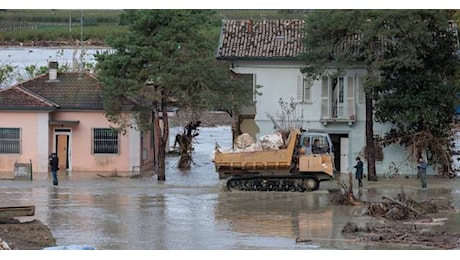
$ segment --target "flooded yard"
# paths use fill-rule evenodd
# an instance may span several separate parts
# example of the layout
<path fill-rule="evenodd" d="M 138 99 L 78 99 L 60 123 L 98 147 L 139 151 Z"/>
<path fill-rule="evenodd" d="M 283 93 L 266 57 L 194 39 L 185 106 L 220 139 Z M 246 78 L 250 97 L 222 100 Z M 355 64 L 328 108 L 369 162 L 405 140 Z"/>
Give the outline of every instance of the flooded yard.
<path fill-rule="evenodd" d="M 274 192 L 229 192 L 224 189 L 224 181 L 219 179 L 210 158 L 216 142 L 225 147 L 231 144 L 230 127 L 200 128 L 200 134 L 195 140 L 194 163 L 190 170 L 182 171 L 177 168 L 178 157 L 167 157 L 166 182 L 157 182 L 156 175 L 144 178 L 102 177 L 85 173 L 73 173 L 67 176 L 60 176 L 59 186 L 55 187 L 47 175 L 36 175 L 33 180 L 0 180 L 0 199 L 2 206 L 25 205 L 36 205 L 36 216 L 20 219 L 24 221 L 38 219 L 50 227 L 58 245 L 89 245 L 101 250 L 251 250 L 283 250 L 298 249 L 302 250 L 381 249 L 422 249 L 417 245 L 371 243 L 344 236 L 342 230 L 347 223 L 352 222 L 364 227 L 367 223 L 386 223 L 382 220 L 363 215 L 365 206 L 343 206 L 330 204 L 332 194 L 328 190 L 338 189 L 337 181 L 323 182 L 318 191 L 302 193 Z M 427 189 L 420 189 L 420 181 L 414 177 L 406 178 L 401 176 L 394 179 L 385 178 L 375 182 L 365 182 L 359 197 L 365 201 L 380 201 L 383 196 L 395 197 L 403 188 L 405 193 L 418 200 L 441 198 L 451 201 L 455 210 L 437 213 L 433 218 L 442 220 L 437 224 L 424 224 L 424 229 L 445 230 L 452 233 L 460 233 L 460 179 L 447 180 L 429 176 Z M 171 135 L 176 133 L 173 128 Z"/>

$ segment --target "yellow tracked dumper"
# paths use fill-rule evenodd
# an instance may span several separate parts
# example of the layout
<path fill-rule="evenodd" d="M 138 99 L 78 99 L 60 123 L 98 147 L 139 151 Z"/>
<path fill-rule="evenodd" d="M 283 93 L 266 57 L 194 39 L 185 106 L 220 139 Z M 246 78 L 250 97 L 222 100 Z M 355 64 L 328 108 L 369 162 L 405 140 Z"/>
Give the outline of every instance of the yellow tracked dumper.
<path fill-rule="evenodd" d="M 218 174 L 220 179 L 227 179 L 227 188 L 231 190 L 254 191 L 295 191 L 300 192 L 317 190 L 321 181 L 332 180 L 334 175 L 334 163 L 332 143 L 328 134 L 319 132 L 311 132 L 295 129 L 290 131 L 286 147 L 278 150 L 248 151 L 244 151 L 222 152 L 216 148 L 214 159 L 215 169 Z"/>

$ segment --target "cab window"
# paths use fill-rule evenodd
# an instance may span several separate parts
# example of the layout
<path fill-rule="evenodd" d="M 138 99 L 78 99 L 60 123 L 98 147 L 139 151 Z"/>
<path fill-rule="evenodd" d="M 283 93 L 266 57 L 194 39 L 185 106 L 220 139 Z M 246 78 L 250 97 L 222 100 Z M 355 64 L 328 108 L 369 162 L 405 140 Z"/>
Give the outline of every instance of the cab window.
<path fill-rule="evenodd" d="M 317 154 L 321 154 L 328 153 L 330 150 L 329 144 L 327 138 L 324 136 L 312 136 L 311 139 L 313 140 L 312 147 L 312 153 Z"/>

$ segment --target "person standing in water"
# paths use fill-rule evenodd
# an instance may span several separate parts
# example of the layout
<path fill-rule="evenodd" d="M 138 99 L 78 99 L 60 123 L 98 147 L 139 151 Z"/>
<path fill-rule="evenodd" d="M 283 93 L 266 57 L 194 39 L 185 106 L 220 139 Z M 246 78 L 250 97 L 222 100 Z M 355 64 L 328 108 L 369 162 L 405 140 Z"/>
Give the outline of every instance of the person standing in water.
<path fill-rule="evenodd" d="M 58 164 L 59 166 L 59 160 L 56 153 L 52 153 L 49 158 L 49 162 L 51 169 L 52 177 L 53 181 L 53 185 L 57 186 L 58 185 L 57 170 L 59 170 Z"/>

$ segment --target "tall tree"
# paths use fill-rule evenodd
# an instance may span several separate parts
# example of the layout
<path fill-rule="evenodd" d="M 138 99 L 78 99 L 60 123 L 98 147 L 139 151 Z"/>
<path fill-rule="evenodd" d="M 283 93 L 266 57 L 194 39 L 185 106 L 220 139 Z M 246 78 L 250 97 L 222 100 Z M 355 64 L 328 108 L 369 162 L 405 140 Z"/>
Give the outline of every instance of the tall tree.
<path fill-rule="evenodd" d="M 218 35 L 220 22 L 213 11 L 203 10 L 125 10 L 121 17 L 121 22 L 129 26 L 129 31 L 126 35 L 108 40 L 109 45 L 114 49 L 114 53 L 109 55 L 103 54 L 96 56 L 97 62 L 96 72 L 103 85 L 106 115 L 109 120 L 124 128 L 131 123 L 123 115 L 123 100 L 129 98 L 137 101 L 139 105 L 136 109 L 136 125 L 143 130 L 154 131 L 159 141 L 159 149 L 155 167 L 159 181 L 165 181 L 165 150 L 169 136 L 168 107 L 173 106 L 183 109 L 201 110 L 211 107 L 223 109 L 231 108 L 233 103 L 232 96 L 243 96 L 251 95 L 238 82 L 230 80 L 228 66 L 215 60 L 214 55 L 218 40 Z M 160 128 L 160 117 L 163 124 Z"/>
<path fill-rule="evenodd" d="M 450 16 L 453 12 L 436 10 L 432 11 L 415 12 L 409 16 L 411 23 L 420 24 L 419 26 L 409 26 L 397 36 L 399 43 L 388 49 L 389 61 L 380 67 L 382 78 L 380 85 L 375 89 L 379 93 L 376 97 L 375 114 L 377 121 L 391 123 L 392 127 L 385 137 L 385 143 L 399 143 L 407 147 L 411 153 L 411 158 L 414 162 L 421 156 L 427 156 L 430 163 L 438 165 L 438 175 L 448 175 L 451 171 L 451 153 L 450 149 L 451 125 L 454 116 L 459 90 L 460 62 L 458 56 L 458 31 L 455 31 L 456 25 Z M 413 50 L 413 57 L 421 61 L 418 65 L 413 67 L 401 66 L 400 62 L 391 62 L 393 57 L 400 57 L 404 54 L 398 45 L 414 45 L 418 47 Z M 389 27 L 401 26 L 403 19 L 388 22 Z"/>
<path fill-rule="evenodd" d="M 429 28 L 434 21 L 438 26 L 444 22 L 444 33 L 448 25 L 446 12 L 441 10 L 319 10 L 310 13 L 307 18 L 306 27 L 306 36 L 305 41 L 307 49 L 303 59 L 308 63 L 303 71 L 315 77 L 324 73 L 327 68 L 336 68 L 340 71 L 349 67 L 361 66 L 367 68 L 367 77 L 365 82 L 366 120 L 366 149 L 368 165 L 368 180 L 376 180 L 373 124 L 374 100 L 378 95 L 379 87 L 382 83 L 382 70 L 391 67 L 396 70 L 403 68 L 410 68 L 416 70 L 423 69 L 426 57 L 422 54 L 428 50 L 428 46 L 434 45 L 433 36 L 433 31 Z M 396 105 L 393 109 L 399 109 Z M 439 20 L 442 16 L 444 21 Z M 436 47 L 444 47 L 440 45 Z"/>

